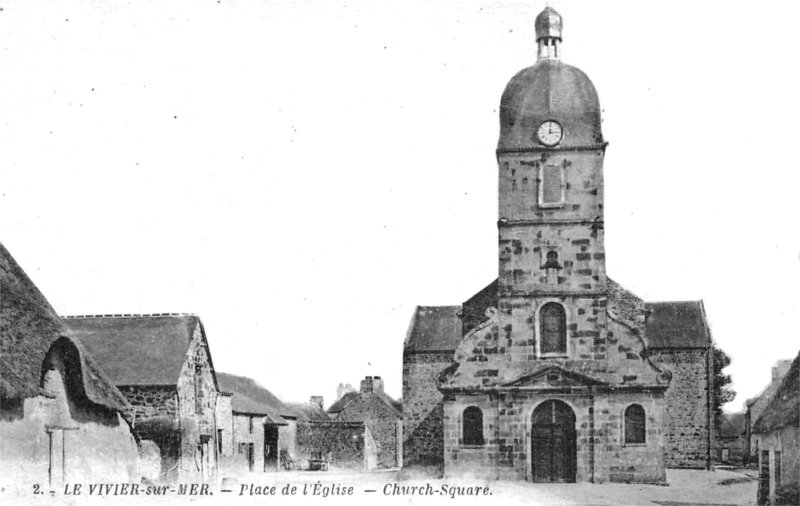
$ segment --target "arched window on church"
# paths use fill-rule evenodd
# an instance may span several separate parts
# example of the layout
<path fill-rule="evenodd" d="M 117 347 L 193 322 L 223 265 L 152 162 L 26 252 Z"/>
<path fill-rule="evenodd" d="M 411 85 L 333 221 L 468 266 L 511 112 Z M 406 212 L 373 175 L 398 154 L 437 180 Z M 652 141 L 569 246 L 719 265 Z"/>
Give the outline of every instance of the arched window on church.
<path fill-rule="evenodd" d="M 481 409 L 474 406 L 470 406 L 463 411 L 463 430 L 462 437 L 463 445 L 484 445 L 483 430 L 483 418 Z"/>
<path fill-rule="evenodd" d="M 562 305 L 550 302 L 544 305 L 540 312 L 540 353 L 544 355 L 547 354 L 566 354 L 567 350 L 566 345 L 567 341 L 566 336 L 566 313 Z"/>
<path fill-rule="evenodd" d="M 624 438 L 625 444 L 641 444 L 645 443 L 646 425 L 645 412 L 643 407 L 637 404 L 632 404 L 626 408 L 624 416 Z"/>

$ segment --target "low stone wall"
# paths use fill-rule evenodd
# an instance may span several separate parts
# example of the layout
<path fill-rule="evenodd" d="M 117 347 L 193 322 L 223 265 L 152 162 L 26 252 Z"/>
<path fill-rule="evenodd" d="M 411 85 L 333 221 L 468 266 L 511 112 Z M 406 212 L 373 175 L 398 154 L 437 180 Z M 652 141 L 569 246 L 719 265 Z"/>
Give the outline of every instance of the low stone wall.
<path fill-rule="evenodd" d="M 377 461 L 371 435 L 363 422 L 335 422 L 297 422 L 296 448 L 297 458 L 303 468 L 307 468 L 309 459 L 318 454 L 324 458 L 330 453 L 331 460 L 330 464 L 332 468 L 360 471 L 368 470 L 368 460 Z M 372 451 L 367 447 L 373 445 Z"/>

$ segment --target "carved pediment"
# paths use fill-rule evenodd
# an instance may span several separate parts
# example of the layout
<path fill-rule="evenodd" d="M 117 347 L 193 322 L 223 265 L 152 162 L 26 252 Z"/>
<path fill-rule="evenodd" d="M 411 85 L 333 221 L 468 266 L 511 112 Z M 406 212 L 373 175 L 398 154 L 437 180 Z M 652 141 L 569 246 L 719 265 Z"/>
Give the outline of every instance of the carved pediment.
<path fill-rule="evenodd" d="M 510 382 L 506 383 L 500 386 L 507 387 L 513 387 L 529 389 L 577 388 L 584 387 L 593 387 L 607 385 L 607 383 L 578 372 L 570 371 L 557 366 L 551 366 L 530 374 L 526 374 Z"/>

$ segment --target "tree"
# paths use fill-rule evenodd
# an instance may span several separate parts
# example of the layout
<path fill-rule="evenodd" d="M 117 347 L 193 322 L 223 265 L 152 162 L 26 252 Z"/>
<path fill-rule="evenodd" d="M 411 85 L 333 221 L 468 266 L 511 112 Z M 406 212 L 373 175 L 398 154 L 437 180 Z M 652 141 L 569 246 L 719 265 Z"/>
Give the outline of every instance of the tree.
<path fill-rule="evenodd" d="M 712 349 L 713 355 L 713 408 L 716 421 L 722 414 L 722 406 L 734 399 L 736 392 L 727 386 L 732 382 L 730 375 L 723 374 L 723 370 L 731 363 L 731 358 L 721 349 L 715 345 Z"/>

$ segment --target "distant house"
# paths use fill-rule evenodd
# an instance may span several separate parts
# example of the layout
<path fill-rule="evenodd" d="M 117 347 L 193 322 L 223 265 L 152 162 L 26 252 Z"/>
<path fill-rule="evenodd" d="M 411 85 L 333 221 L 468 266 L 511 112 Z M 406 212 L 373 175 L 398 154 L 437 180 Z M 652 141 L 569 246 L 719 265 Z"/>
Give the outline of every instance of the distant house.
<path fill-rule="evenodd" d="M 745 428 L 745 433 L 746 447 L 748 451 L 747 457 L 748 461 L 756 462 L 759 458 L 759 451 L 757 443 L 757 438 L 753 437 L 752 430 L 756 422 L 774 396 L 780 385 L 782 380 L 789 370 L 792 363 L 792 359 L 777 361 L 771 370 L 771 380 L 768 386 L 757 396 L 746 401 Z"/>
<path fill-rule="evenodd" d="M 361 383 L 359 391 L 349 392 L 335 402 L 327 411 L 332 420 L 340 422 L 365 422 L 377 445 L 378 466 L 383 468 L 398 467 L 402 466 L 402 406 L 385 393 L 383 380 L 378 376 L 367 376 Z"/>
<path fill-rule="evenodd" d="M 167 480 L 196 481 L 211 481 L 217 472 L 217 427 L 215 412 L 219 390 L 207 340 L 200 318 L 194 315 L 155 314 L 151 315 L 102 315 L 66 317 L 65 322 L 72 333 L 78 337 L 132 406 L 131 422 L 138 437 L 156 442 L 161 452 L 161 478 Z"/>
<path fill-rule="evenodd" d="M 217 373 L 218 382 L 223 393 L 222 402 L 218 403 L 217 418 L 218 422 L 217 426 L 221 467 L 238 467 L 259 472 L 279 470 L 280 430 L 289 424 L 280 414 L 287 410 L 283 403 L 268 390 L 252 379 L 225 373 Z M 228 405 L 228 414 L 224 413 Z"/>
<path fill-rule="evenodd" d="M 41 494 L 67 483 L 127 483 L 139 481 L 139 455 L 135 438 L 123 414 L 130 410 L 130 405 L 89 354 L 80 340 L 67 328 L 41 293 L 4 247 L 0 243 L 0 456 L 0 488 L 8 491 L 23 486 L 26 494 L 38 489 Z"/>
<path fill-rule="evenodd" d="M 752 432 L 759 450 L 759 471 L 758 504 L 800 504 L 800 353 L 799 353 L 768 404 L 754 424 Z"/>
<path fill-rule="evenodd" d="M 715 461 L 722 464 L 741 465 L 745 462 L 747 453 L 747 445 L 745 435 L 745 431 L 746 413 L 723 413 L 718 420 L 718 426 L 715 432 L 714 453 L 714 457 Z"/>

